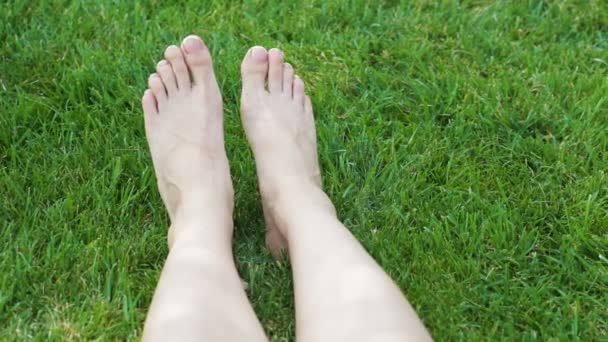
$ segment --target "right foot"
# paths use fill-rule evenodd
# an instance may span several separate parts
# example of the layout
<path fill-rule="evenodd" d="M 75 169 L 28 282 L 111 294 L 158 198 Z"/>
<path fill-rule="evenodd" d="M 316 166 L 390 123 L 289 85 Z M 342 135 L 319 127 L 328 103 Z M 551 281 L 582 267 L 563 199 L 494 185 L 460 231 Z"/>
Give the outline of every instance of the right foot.
<path fill-rule="evenodd" d="M 165 50 L 165 59 L 158 63 L 155 73 L 148 78 L 149 87 L 143 95 L 142 104 L 144 112 L 146 135 L 148 140 L 161 196 L 169 213 L 172 225 L 169 231 L 169 245 L 171 246 L 177 233 L 174 229 L 177 220 L 188 220 L 200 214 L 204 207 L 220 219 L 230 219 L 233 203 L 233 192 L 228 163 L 224 147 L 222 101 L 219 89 L 213 71 L 210 54 L 200 37 L 190 36 L 185 39 L 181 47 L 171 46 Z M 217 218 L 207 215 L 206 221 Z"/>
<path fill-rule="evenodd" d="M 241 111 L 243 124 L 255 157 L 260 189 L 267 228 L 266 243 L 271 252 L 277 257 L 286 246 L 286 232 L 276 212 L 279 202 L 284 202 L 286 194 L 301 194 L 312 189 L 321 190 L 321 179 L 317 155 L 316 136 L 311 100 L 304 92 L 304 83 L 295 73 L 293 67 L 283 61 L 283 53 L 275 48 L 267 52 L 263 47 L 256 46 L 250 49 L 244 59 L 241 66 L 243 85 L 241 103 Z"/>

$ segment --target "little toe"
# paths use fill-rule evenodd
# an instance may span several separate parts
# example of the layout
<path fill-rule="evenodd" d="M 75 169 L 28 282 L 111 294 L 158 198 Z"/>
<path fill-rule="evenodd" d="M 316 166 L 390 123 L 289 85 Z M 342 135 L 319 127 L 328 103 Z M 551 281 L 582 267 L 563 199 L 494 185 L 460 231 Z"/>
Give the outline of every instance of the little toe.
<path fill-rule="evenodd" d="M 166 59 L 169 63 L 175 76 L 177 86 L 179 90 L 187 90 L 191 89 L 191 82 L 189 73 L 181 49 L 174 45 L 171 45 L 166 49 L 164 54 Z"/>
<path fill-rule="evenodd" d="M 152 90 L 148 89 L 146 89 L 143 95 L 142 100 L 142 105 L 143 111 L 146 116 L 159 113 L 158 112 L 158 107 L 157 109 L 156 99 Z"/>
<path fill-rule="evenodd" d="M 154 95 L 156 99 L 158 106 L 162 105 L 167 99 L 167 95 L 165 87 L 159 75 L 155 73 L 150 75 L 148 82 L 148 86 Z"/>
<path fill-rule="evenodd" d="M 243 93 L 250 93 L 259 92 L 264 90 L 264 86 L 268 71 L 268 53 L 265 48 L 258 46 L 254 46 L 247 53 L 241 65 L 241 70 L 243 82 Z"/>
<path fill-rule="evenodd" d="M 305 114 L 310 117 L 314 119 L 314 115 L 312 106 L 312 102 L 310 97 L 306 95 L 304 101 Z"/>
<path fill-rule="evenodd" d="M 304 103 L 304 83 L 301 78 L 297 75 L 294 77 L 293 90 L 293 95 L 294 101 L 303 105 Z"/>
<path fill-rule="evenodd" d="M 195 84 L 203 84 L 209 81 L 213 75 L 212 59 L 208 49 L 201 38 L 195 35 L 190 35 L 183 40 L 181 47 L 188 67 Z"/>
<path fill-rule="evenodd" d="M 294 78 L 294 70 L 292 66 L 288 63 L 283 64 L 283 94 L 284 94 L 289 97 L 292 97 L 293 93 L 293 88 L 292 90 Z"/>
<path fill-rule="evenodd" d="M 268 56 L 269 63 L 268 80 L 268 90 L 272 93 L 281 93 L 283 86 L 283 53 L 278 48 L 274 48 L 269 51 Z"/>
<path fill-rule="evenodd" d="M 309 96 L 305 95 L 304 100 L 304 122 L 306 126 L 306 130 L 312 135 L 314 141 L 315 133 L 315 129 L 314 116 L 311 98 Z"/>
<path fill-rule="evenodd" d="M 157 65 L 157 73 L 160 77 L 167 91 L 167 95 L 170 96 L 174 95 L 177 91 L 177 86 L 176 79 L 170 64 L 165 60 L 161 60 Z"/>

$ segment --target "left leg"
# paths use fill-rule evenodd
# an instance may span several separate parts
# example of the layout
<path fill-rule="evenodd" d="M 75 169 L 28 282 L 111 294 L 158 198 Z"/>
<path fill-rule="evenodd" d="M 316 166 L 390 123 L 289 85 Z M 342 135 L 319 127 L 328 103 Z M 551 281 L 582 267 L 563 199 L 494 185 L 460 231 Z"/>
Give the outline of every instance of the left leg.
<path fill-rule="evenodd" d="M 161 195 L 169 213 L 172 223 L 169 233 L 169 254 L 161 275 L 144 327 L 144 340 L 209 341 L 267 341 L 266 336 L 249 303 L 234 264 L 231 245 L 233 228 L 232 218 L 233 192 L 224 145 L 222 107 L 221 95 L 214 75 L 209 52 L 200 38 L 191 35 L 183 42 L 181 49 L 171 45 L 165 52 L 165 59 L 158 64 L 156 73 L 149 77 L 149 88 L 144 94 L 142 101 L 147 136 Z"/>
<path fill-rule="evenodd" d="M 263 206 L 270 221 L 268 225 L 268 247 L 273 248 L 281 247 L 281 243 L 286 243 L 293 272 L 296 307 L 296 341 L 430 341 L 430 336 L 401 291 L 337 218 L 334 206 L 322 189 L 317 154 L 315 127 L 311 101 L 304 93 L 304 82 L 298 77 L 294 77 L 294 69 L 283 61 L 282 52 L 277 49 L 266 50 L 258 46 L 252 48 L 242 62 L 243 91 L 241 104 L 243 124 L 254 154 Z"/>

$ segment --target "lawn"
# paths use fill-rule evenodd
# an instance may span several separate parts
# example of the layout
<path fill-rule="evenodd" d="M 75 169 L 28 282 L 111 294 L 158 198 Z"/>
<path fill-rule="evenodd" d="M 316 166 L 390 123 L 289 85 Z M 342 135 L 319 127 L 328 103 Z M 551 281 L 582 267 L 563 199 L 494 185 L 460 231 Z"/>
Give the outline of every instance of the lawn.
<path fill-rule="evenodd" d="M 271 4 L 260 1 L 38 1 L 10 0 L 0 3 L 0 340 L 137 339 L 166 254 L 167 218 L 157 190 L 145 139 L 139 100 L 162 49 L 191 33 L 201 34 L 211 48 L 225 103 L 226 139 L 236 193 L 234 250 L 240 273 L 249 284 L 248 294 L 271 340 L 291 341 L 294 333 L 293 296 L 289 263 L 275 262 L 263 246 L 264 228 L 253 160 L 239 122 L 240 60 L 250 46 L 280 47 L 305 81 L 315 107 L 325 188 L 335 203 L 341 218 L 372 255 L 401 286 L 436 340 L 600 340 L 608 335 L 608 2 L 602 1 L 371 1 L 291 1 Z"/>

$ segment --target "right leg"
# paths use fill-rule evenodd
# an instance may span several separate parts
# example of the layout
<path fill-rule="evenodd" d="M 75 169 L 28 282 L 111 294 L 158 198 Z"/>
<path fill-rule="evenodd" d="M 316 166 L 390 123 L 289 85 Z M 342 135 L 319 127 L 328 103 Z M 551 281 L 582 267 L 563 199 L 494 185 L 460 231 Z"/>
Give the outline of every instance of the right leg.
<path fill-rule="evenodd" d="M 222 101 L 212 68 L 210 54 L 199 37 L 190 37 L 185 40 L 181 49 L 175 46 L 167 48 L 164 60 L 157 65 L 157 73 L 152 75 L 142 101 L 146 131 L 161 196 L 165 203 L 172 223 L 169 234 L 169 252 L 146 319 L 143 336 L 144 341 L 267 341 L 264 333 L 247 298 L 235 266 L 232 253 L 232 231 L 233 191 L 224 147 Z"/>
<path fill-rule="evenodd" d="M 332 203 L 322 191 L 316 151 L 316 136 L 310 99 L 304 95 L 304 83 L 293 72 L 291 66 L 283 63 L 282 53 L 274 48 L 268 53 L 262 47 L 254 47 L 249 52 L 242 64 L 243 81 L 242 112 L 245 129 L 254 153 L 267 222 L 269 247 L 275 248 L 287 244 L 294 274 L 296 303 L 297 337 L 299 341 L 384 341 L 429 340 L 430 336 L 399 289 L 337 218 Z M 267 81 L 268 91 L 263 87 Z"/>

